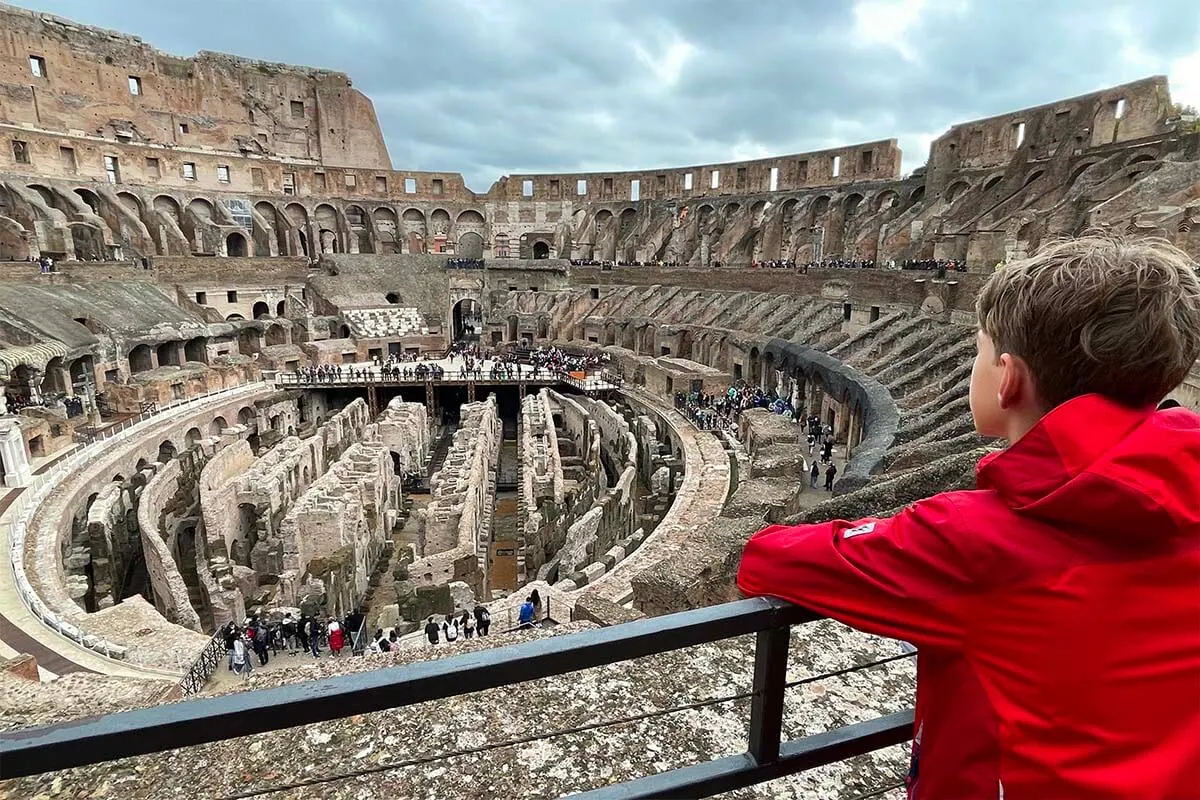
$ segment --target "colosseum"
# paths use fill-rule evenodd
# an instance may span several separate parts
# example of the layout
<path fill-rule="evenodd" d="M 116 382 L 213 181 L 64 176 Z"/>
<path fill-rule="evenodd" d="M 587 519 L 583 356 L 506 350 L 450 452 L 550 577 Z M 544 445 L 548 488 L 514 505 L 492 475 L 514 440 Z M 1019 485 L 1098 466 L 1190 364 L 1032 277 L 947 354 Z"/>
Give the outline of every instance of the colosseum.
<path fill-rule="evenodd" d="M 0 743 L 19 744 L 26 728 L 140 709 L 220 701 L 278 724 L 157 754 L 155 742 L 89 756 L 53 772 L 0 765 L 10 797 L 544 797 L 581 792 L 743 752 L 757 704 L 754 635 L 635 652 L 631 659 L 524 682 L 489 677 L 416 704 L 389 696 L 299 728 L 279 701 L 306 686 L 373 686 L 393 673 L 421 677 L 509 652 L 543 654 L 576 640 L 738 600 L 733 574 L 747 536 L 767 524 L 883 515 L 941 490 L 973 487 L 975 462 L 995 444 L 974 433 L 966 397 L 974 344 L 974 295 L 988 275 L 1053 238 L 1093 229 L 1167 239 L 1200 258 L 1200 124 L 1174 102 L 1162 75 L 955 125 L 932 141 L 925 165 L 904 176 L 895 138 L 747 161 L 609 173 L 504 175 L 481 195 L 458 174 L 395 170 L 371 102 L 345 74 L 212 53 L 173 57 L 133 37 L 6 5 L 0 12 L 0 475 L 0 709 Z M 783 738 L 812 737 L 910 709 L 915 673 L 911 647 L 822 620 L 795 627 L 789 640 Z M 901 797 L 908 745 L 888 742 L 726 796 Z M 229 671 L 226 630 L 251 625 L 250 676 Z M 1200 411 L 1200 366 L 1172 396 Z M 332 658 L 334 619 L 346 651 Z"/>

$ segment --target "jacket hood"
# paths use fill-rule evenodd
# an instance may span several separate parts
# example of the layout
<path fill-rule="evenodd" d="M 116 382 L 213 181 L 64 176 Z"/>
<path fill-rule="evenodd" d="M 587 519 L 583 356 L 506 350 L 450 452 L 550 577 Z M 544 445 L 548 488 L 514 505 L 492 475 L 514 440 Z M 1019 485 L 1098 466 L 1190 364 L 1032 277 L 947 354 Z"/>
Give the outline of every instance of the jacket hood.
<path fill-rule="evenodd" d="M 1095 394 L 1075 398 L 1051 410 L 1030 432 L 1009 448 L 981 459 L 977 471 L 977 487 L 995 491 L 1013 511 L 1063 528 L 1137 542 L 1161 542 L 1189 532 L 1194 535 L 1200 524 L 1200 415 L 1181 407 L 1167 410 L 1132 409 Z"/>

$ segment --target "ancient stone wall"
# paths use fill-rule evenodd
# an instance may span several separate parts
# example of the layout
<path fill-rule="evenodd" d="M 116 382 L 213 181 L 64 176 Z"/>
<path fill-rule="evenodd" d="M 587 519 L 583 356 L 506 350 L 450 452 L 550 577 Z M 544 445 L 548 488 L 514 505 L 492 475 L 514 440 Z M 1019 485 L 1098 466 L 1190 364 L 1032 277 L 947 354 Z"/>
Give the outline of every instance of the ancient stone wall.
<path fill-rule="evenodd" d="M 369 425 L 364 432 L 364 440 L 351 446 L 329 469 L 308 488 L 283 519 L 280 538 L 283 542 L 283 568 L 278 574 L 278 586 L 270 604 L 312 611 L 316 609 L 340 618 L 359 606 L 385 539 L 389 539 L 401 499 L 398 475 L 394 471 L 388 445 L 379 440 L 376 425 Z"/>
<path fill-rule="evenodd" d="M 179 530 L 180 512 L 185 512 L 193 505 L 192 501 L 184 501 L 186 507 L 180 508 L 179 496 L 191 494 L 196 500 L 195 484 L 198 474 L 191 474 L 185 483 L 184 476 L 186 461 L 189 473 L 198 473 L 199 469 L 186 452 L 158 468 L 141 494 L 137 518 L 143 555 L 154 594 L 155 607 L 166 620 L 196 631 L 203 630 L 199 615 L 193 606 L 188 587 L 174 555 L 184 544 L 177 539 L 188 538 L 193 540 L 186 546 L 190 551 L 190 566 L 194 571 L 197 554 L 194 549 L 195 529 Z M 193 484 L 190 493 L 186 484 Z"/>
<path fill-rule="evenodd" d="M 498 415 L 495 396 L 491 394 L 486 401 L 464 404 L 461 408 L 461 423 L 453 438 L 442 469 L 432 475 L 430 481 L 431 500 L 427 508 L 419 557 L 408 569 L 416 585 L 431 585 L 461 581 L 467 583 L 478 596 L 482 596 L 492 511 L 494 506 L 499 450 L 502 438 L 502 425 Z"/>
<path fill-rule="evenodd" d="M 385 445 L 392 455 L 397 474 L 411 476 L 423 476 L 430 456 L 431 440 L 430 422 L 425 404 L 404 402 L 401 398 L 394 398 L 379 417 L 377 424 L 379 440 Z"/>

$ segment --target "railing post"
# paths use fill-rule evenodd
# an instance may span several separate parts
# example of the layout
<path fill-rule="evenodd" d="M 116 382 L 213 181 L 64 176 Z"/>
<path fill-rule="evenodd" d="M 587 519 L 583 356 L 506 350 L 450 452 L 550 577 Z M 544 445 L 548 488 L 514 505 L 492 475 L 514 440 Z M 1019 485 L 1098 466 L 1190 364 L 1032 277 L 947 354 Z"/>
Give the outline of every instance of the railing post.
<path fill-rule="evenodd" d="M 756 636 L 755 666 L 748 752 L 759 765 L 777 761 L 780 753 L 781 731 L 790 635 L 790 627 L 781 627 L 760 631 Z"/>

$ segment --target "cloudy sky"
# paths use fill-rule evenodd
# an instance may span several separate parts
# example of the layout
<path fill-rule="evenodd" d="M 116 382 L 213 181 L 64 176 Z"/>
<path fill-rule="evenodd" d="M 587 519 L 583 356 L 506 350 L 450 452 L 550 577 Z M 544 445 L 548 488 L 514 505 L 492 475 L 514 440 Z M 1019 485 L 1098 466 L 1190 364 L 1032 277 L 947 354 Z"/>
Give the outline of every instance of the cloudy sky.
<path fill-rule="evenodd" d="M 616 0 L 95 0 L 15 0 L 19 5 L 138 35 L 156 47 L 181 56 L 204 49 L 344 71 L 374 102 L 396 167 L 461 172 L 477 192 L 505 173 L 636 169 L 697 164 L 798 152 L 896 136 L 905 154 L 905 172 L 925 163 L 929 141 L 952 124 L 1032 106 L 1155 74 L 1169 75 L 1175 100 L 1200 105 L 1200 13 L 1194 0 Z"/>

